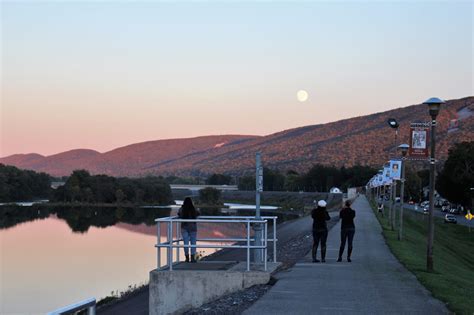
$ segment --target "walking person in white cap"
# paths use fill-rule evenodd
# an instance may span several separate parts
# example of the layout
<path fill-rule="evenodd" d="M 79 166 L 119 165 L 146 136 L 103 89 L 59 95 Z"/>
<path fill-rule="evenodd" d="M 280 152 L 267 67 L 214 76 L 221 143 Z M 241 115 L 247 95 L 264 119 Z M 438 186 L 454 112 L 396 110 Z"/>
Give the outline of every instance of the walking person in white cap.
<path fill-rule="evenodd" d="M 330 221 L 330 217 L 326 209 L 326 202 L 323 200 L 318 200 L 318 207 L 312 210 L 313 226 L 313 239 L 312 256 L 313 262 L 320 262 L 316 257 L 319 244 L 321 241 L 321 262 L 325 262 L 326 250 L 326 243 L 328 232 L 326 221 Z"/>

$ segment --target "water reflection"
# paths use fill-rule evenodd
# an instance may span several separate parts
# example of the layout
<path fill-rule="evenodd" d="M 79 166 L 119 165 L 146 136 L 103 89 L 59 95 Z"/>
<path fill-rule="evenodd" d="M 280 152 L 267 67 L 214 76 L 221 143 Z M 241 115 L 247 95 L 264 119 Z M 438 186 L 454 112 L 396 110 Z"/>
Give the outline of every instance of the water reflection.
<path fill-rule="evenodd" d="M 171 212 L 171 208 L 151 209 L 138 208 L 90 207 L 47 207 L 40 205 L 36 205 L 31 207 L 11 206 L 4 206 L 0 207 L 0 229 L 7 229 L 21 223 L 47 218 L 52 215 L 66 222 L 73 232 L 84 233 L 88 231 L 91 226 L 102 228 L 113 226 L 119 223 L 127 223 L 135 225 L 141 224 L 154 225 L 156 218 L 170 216 Z"/>
<path fill-rule="evenodd" d="M 66 222 L 73 232 L 80 233 L 86 233 L 91 226 L 100 228 L 104 228 L 117 225 L 119 223 L 126 223 L 134 225 L 144 224 L 147 226 L 156 226 L 155 219 L 172 215 L 176 215 L 176 208 L 166 208 L 162 207 L 158 208 L 124 207 L 76 207 L 72 206 L 68 207 L 49 207 L 46 205 L 34 205 L 30 207 L 12 206 L 0 206 L 0 229 L 5 229 L 13 227 L 18 224 L 31 221 L 45 219 L 52 215 Z M 202 215 L 223 216 L 252 216 L 256 213 L 252 208 L 238 209 L 234 206 L 233 208 L 199 208 Z M 278 212 L 278 222 L 289 220 L 298 216 L 290 213 Z M 262 210 L 262 216 L 273 216 L 277 212 L 270 210 Z"/>
<path fill-rule="evenodd" d="M 91 296 L 102 298 L 114 290 L 124 290 L 130 285 L 147 283 L 149 271 L 156 268 L 156 227 L 155 218 L 176 215 L 176 208 L 54 207 L 43 204 L 29 207 L 13 206 L 0 206 L 0 225 L 1 261 L 0 276 L 2 288 L 0 292 L 0 314 L 42 314 L 60 307 Z M 234 238 L 244 236 L 246 229 L 243 223 L 228 223 L 222 224 L 200 223 L 198 227 L 198 238 Z M 234 209 L 204 208 L 200 210 L 203 215 L 253 215 L 255 211 Z M 205 256 L 217 251 L 213 249 L 205 249 L 200 253 Z M 286 220 L 295 216 L 279 215 L 279 220 Z M 166 230 L 162 229 L 161 239 L 164 241 Z M 262 211 L 262 215 L 272 215 L 273 212 Z M 166 262 L 162 254 L 162 265 Z"/>

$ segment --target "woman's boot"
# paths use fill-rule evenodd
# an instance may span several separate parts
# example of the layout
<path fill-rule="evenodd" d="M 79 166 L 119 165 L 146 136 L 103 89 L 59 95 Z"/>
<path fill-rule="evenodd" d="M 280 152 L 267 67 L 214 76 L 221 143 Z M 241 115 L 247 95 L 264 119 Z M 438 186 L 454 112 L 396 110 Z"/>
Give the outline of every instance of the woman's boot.
<path fill-rule="evenodd" d="M 186 254 L 185 257 L 185 262 L 189 262 L 189 255 Z"/>
<path fill-rule="evenodd" d="M 197 262 L 195 256 L 197 255 L 193 254 L 195 255 L 191 255 L 191 263 L 196 263 Z"/>
<path fill-rule="evenodd" d="M 313 263 L 319 262 L 320 261 L 316 258 L 317 250 L 317 246 L 318 248 L 317 244 L 313 244 L 312 251 L 312 259 Z"/>
<path fill-rule="evenodd" d="M 341 262 L 342 260 L 342 255 L 344 250 L 341 246 L 339 250 L 339 255 L 337 261 L 337 262 Z"/>

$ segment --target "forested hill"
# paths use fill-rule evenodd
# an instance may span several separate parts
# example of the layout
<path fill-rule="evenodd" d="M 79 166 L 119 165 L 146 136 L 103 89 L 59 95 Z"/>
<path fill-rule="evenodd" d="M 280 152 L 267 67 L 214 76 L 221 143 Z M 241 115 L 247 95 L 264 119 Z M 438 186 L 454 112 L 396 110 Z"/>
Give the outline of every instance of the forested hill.
<path fill-rule="evenodd" d="M 283 170 L 307 171 L 315 163 L 339 166 L 351 166 L 357 164 L 379 166 L 387 160 L 394 143 L 394 132 L 387 125 L 387 118 L 396 118 L 400 124 L 399 143 L 408 142 L 410 122 L 429 121 L 427 105 L 419 104 L 370 115 L 352 118 L 330 123 L 309 126 L 287 130 L 266 136 L 211 136 L 185 139 L 161 140 L 134 144 L 104 153 L 88 150 L 75 150 L 47 157 L 36 154 L 16 155 L 0 159 L 0 163 L 10 164 L 22 168 L 46 172 L 55 176 L 68 175 L 75 169 L 86 169 L 94 174 L 101 173 L 117 176 L 170 175 L 206 175 L 214 173 L 240 174 L 253 171 L 255 163 L 255 152 L 261 152 L 265 167 Z M 449 148 L 455 143 L 474 140 L 474 96 L 448 101 L 444 104 L 438 117 L 437 141 L 437 151 L 441 160 L 446 159 Z"/>

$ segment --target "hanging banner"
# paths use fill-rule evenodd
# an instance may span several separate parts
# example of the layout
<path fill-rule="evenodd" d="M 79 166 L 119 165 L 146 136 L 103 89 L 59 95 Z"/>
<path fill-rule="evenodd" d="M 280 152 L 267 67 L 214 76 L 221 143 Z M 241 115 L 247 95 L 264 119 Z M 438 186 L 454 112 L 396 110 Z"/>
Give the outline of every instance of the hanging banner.
<path fill-rule="evenodd" d="M 379 186 L 383 185 L 384 180 L 383 178 L 383 174 L 378 174 L 377 183 Z"/>
<path fill-rule="evenodd" d="M 385 167 L 384 168 L 383 177 L 384 185 L 390 185 L 392 183 L 391 172 L 390 168 L 391 167 L 387 166 Z"/>
<path fill-rule="evenodd" d="M 402 161 L 398 160 L 390 160 L 390 162 L 391 178 L 394 180 L 400 180 L 401 176 L 401 165 Z"/>
<path fill-rule="evenodd" d="M 258 174 L 257 187 L 257 191 L 259 192 L 263 192 L 263 167 L 260 167 L 258 170 Z"/>
<path fill-rule="evenodd" d="M 428 157 L 429 127 L 430 129 L 429 123 L 412 123 L 410 129 L 410 145 L 408 153 L 409 156 L 412 157 L 424 158 Z"/>

